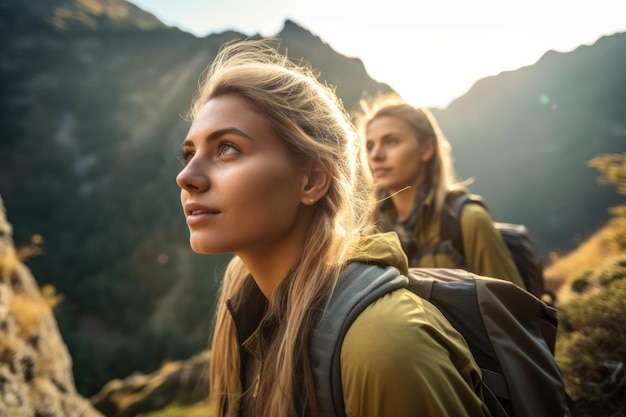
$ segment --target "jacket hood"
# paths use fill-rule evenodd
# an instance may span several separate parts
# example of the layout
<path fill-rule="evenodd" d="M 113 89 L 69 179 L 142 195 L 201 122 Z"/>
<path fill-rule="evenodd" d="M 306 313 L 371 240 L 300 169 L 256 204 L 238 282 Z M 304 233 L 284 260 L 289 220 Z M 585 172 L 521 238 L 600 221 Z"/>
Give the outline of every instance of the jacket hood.
<path fill-rule="evenodd" d="M 349 261 L 359 261 L 367 263 L 377 263 L 396 267 L 404 275 L 408 274 L 408 261 L 406 256 L 402 249 L 398 236 L 395 232 L 388 232 L 384 233 L 378 233 L 361 237 L 357 243 L 352 248 Z"/>

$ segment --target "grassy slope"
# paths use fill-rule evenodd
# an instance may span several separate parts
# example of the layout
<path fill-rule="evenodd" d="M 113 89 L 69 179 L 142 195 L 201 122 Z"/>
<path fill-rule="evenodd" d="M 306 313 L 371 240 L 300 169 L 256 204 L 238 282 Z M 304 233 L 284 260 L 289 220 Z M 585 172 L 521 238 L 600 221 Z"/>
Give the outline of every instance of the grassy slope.
<path fill-rule="evenodd" d="M 620 253 L 620 251 L 612 241 L 611 237 L 614 232 L 614 227 L 610 222 L 599 230 L 575 249 L 569 253 L 559 258 L 554 260 L 552 264 L 546 267 L 545 274 L 548 288 L 554 291 L 557 295 L 558 303 L 561 305 L 565 304 L 572 296 L 570 282 L 581 273 L 587 270 L 596 268 L 608 259 Z"/>

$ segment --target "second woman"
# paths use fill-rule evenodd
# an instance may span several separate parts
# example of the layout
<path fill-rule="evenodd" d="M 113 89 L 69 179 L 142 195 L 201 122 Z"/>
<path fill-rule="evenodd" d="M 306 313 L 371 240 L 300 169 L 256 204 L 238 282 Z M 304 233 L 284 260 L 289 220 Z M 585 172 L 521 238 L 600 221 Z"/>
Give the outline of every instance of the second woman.
<path fill-rule="evenodd" d="M 376 223 L 384 231 L 394 231 L 398 234 L 411 267 L 434 267 L 455 268 L 459 266 L 450 254 L 443 251 L 433 250 L 441 240 L 440 236 L 442 213 L 447 198 L 466 192 L 464 185 L 457 181 L 453 164 L 450 144 L 442 133 L 435 119 L 427 108 L 413 107 L 394 94 L 378 97 L 370 103 L 364 103 L 364 111 L 357 122 L 366 144 L 370 167 L 375 175 L 378 205 L 375 214 Z M 467 268 L 476 274 L 508 280 L 524 288 L 522 279 L 499 231 L 495 229 L 491 215 L 486 209 L 476 204 L 468 204 L 463 209 L 460 220 L 464 247 L 464 256 Z"/>

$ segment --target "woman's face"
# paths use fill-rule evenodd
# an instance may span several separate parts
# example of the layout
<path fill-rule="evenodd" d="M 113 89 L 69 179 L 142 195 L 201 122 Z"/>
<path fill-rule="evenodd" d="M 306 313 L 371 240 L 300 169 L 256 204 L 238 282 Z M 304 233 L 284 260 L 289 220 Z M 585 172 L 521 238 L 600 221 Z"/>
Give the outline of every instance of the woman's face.
<path fill-rule="evenodd" d="M 193 250 L 203 254 L 231 253 L 239 255 L 249 253 L 260 254 L 293 244 L 295 239 L 301 239 L 302 222 L 301 193 L 305 175 L 301 164 L 296 164 L 289 156 L 284 142 L 276 135 L 269 122 L 245 100 L 236 95 L 230 94 L 211 99 L 201 108 L 192 124 L 182 147 L 185 167 L 177 176 L 177 182 L 181 189 L 181 200 L 190 232 L 190 243 Z"/>
<path fill-rule="evenodd" d="M 419 187 L 425 177 L 425 164 L 432 155 L 432 152 L 428 152 L 425 146 L 421 146 L 416 135 L 409 125 L 401 118 L 393 116 L 382 116 L 371 121 L 367 127 L 366 136 L 366 144 L 369 163 L 375 177 L 377 189 L 387 190 L 390 194 L 396 192 L 408 186 Z"/>

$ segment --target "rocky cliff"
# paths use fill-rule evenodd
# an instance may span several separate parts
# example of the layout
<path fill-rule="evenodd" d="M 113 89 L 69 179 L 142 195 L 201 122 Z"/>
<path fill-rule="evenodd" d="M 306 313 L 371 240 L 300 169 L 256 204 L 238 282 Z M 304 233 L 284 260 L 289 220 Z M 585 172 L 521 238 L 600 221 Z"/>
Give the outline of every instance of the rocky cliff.
<path fill-rule="evenodd" d="M 0 416 L 5 417 L 102 417 L 101 413 L 95 410 L 87 399 L 78 394 L 74 382 L 71 357 L 61 336 L 50 305 L 46 301 L 30 271 L 20 260 L 14 247 L 12 237 L 12 226 L 7 220 L 3 202 L 0 197 Z"/>

